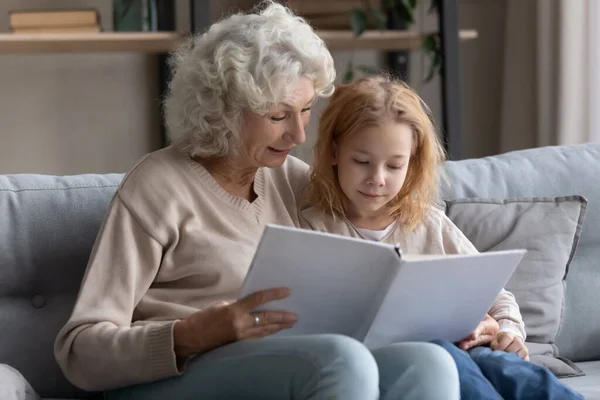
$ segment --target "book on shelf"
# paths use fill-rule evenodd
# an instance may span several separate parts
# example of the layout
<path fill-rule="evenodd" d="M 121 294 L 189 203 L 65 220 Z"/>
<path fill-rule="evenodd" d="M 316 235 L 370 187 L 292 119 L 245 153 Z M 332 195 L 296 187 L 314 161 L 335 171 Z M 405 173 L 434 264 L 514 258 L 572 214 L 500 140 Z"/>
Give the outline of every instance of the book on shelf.
<path fill-rule="evenodd" d="M 364 9 L 364 2 L 361 0 L 332 0 L 328 1 L 318 0 L 286 0 L 284 4 L 298 15 L 308 20 L 315 29 L 326 30 L 351 30 L 350 22 L 352 11 L 357 8 Z M 373 29 L 377 27 L 375 22 L 369 17 L 366 22 L 367 29 Z M 371 3 L 375 6 L 379 6 L 380 1 L 375 1 Z"/>
<path fill-rule="evenodd" d="M 43 11 L 39 10 L 31 11 L 13 11 L 9 13 L 10 26 L 11 32 L 16 33 L 78 33 L 87 32 L 89 33 L 101 31 L 98 12 L 92 9 L 75 9 L 71 10 L 51 10 Z"/>
<path fill-rule="evenodd" d="M 100 26 L 97 25 L 95 26 L 66 27 L 51 27 L 29 28 L 22 28 L 14 29 L 11 33 L 18 34 L 26 34 L 55 33 L 98 33 L 101 31 Z"/>
<path fill-rule="evenodd" d="M 363 0 L 336 0 L 332 1 L 314 0 L 286 0 L 284 4 L 298 14 L 309 15 L 337 14 L 344 13 L 349 15 L 354 8 L 363 8 L 364 5 Z"/>

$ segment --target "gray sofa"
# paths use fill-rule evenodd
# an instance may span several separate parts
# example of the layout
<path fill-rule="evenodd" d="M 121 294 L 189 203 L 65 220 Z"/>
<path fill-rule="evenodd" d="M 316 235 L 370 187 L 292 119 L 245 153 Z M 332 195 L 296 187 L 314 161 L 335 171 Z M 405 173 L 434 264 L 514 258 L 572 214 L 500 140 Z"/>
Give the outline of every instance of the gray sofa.
<path fill-rule="evenodd" d="M 539 353 L 539 359 L 573 377 L 563 380 L 584 394 L 587 399 L 600 399 L 600 143 L 580 146 L 532 149 L 487 158 L 446 163 L 448 183 L 444 184 L 443 195 L 447 209 L 481 250 L 511 246 L 529 246 L 533 254 L 557 254 L 547 259 L 563 269 L 558 284 L 552 284 L 553 296 L 545 296 L 535 284 L 546 281 L 545 263 L 531 258 L 532 266 L 538 269 L 539 276 L 524 275 L 512 285 L 524 299 L 531 293 L 541 296 L 542 302 L 558 303 L 560 315 L 553 315 L 550 309 L 539 311 L 535 302 L 525 307 L 531 310 L 532 331 L 529 338 L 540 342 L 531 344 L 532 352 Z M 85 393 L 71 386 L 63 376 L 53 356 L 53 339 L 69 315 L 96 235 L 107 207 L 122 177 L 118 174 L 57 177 L 37 175 L 0 175 L 0 365 L 0 399 L 10 399 L 17 390 L 27 391 L 27 381 L 42 398 L 102 398 L 100 393 Z M 485 217 L 486 229 L 501 227 L 496 245 L 481 239 L 481 229 L 472 227 L 472 204 L 486 212 L 476 214 Z M 541 229 L 539 234 L 514 236 L 523 226 Z M 492 219 L 510 213 L 511 222 L 507 228 Z M 542 249 L 538 237 L 547 237 L 552 248 Z M 558 223 L 544 227 L 544 223 L 556 219 Z M 566 298 L 560 296 L 566 284 Z M 523 215 L 522 222 L 514 215 Z M 562 249 L 557 242 L 566 242 Z M 549 333 L 541 332 L 550 326 Z"/>

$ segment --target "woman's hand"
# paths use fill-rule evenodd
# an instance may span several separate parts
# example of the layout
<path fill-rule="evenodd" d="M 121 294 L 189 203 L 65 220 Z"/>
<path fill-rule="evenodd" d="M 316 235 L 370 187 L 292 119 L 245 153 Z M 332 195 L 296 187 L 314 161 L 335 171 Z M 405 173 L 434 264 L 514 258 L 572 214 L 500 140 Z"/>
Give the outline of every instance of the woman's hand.
<path fill-rule="evenodd" d="M 485 344 L 490 343 L 497 337 L 499 329 L 499 325 L 497 321 L 492 318 L 488 313 L 484 318 L 479 324 L 472 334 L 458 343 L 457 346 L 463 350 L 467 350 L 474 347 Z"/>
<path fill-rule="evenodd" d="M 281 311 L 265 311 L 253 312 L 256 308 L 271 301 L 283 299 L 289 296 L 290 292 L 288 288 L 276 288 L 257 292 L 231 304 L 223 303 L 212 306 L 197 312 L 186 318 L 175 323 L 174 328 L 174 346 L 177 356 L 186 357 L 193 354 L 202 353 L 232 342 L 244 339 L 265 337 L 281 330 L 293 327 L 297 320 L 297 314 Z"/>
<path fill-rule="evenodd" d="M 502 350 L 508 352 L 517 353 L 524 361 L 529 361 L 529 352 L 522 338 L 514 333 L 510 332 L 499 332 L 492 342 L 491 341 L 490 348 L 493 350 Z"/>

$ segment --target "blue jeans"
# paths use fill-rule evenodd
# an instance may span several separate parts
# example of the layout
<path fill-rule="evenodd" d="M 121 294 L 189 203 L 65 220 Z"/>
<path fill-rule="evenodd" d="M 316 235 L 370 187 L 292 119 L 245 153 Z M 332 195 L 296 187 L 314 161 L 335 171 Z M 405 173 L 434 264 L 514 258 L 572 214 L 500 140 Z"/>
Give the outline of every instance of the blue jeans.
<path fill-rule="evenodd" d="M 584 400 L 583 396 L 564 385 L 548 369 L 521 359 L 517 354 L 491 350 L 489 347 L 477 347 L 467 351 L 462 350 L 450 342 L 437 340 L 432 342 L 439 345 L 450 353 L 458 368 L 461 391 L 461 400 L 469 400 L 473 399 L 482 400 L 510 400 L 514 399 L 525 400 Z"/>
<path fill-rule="evenodd" d="M 275 399 L 382 400 L 417 399 L 458 400 L 460 390 L 456 366 L 447 352 L 432 343 L 405 343 L 393 345 L 371 352 L 360 342 L 345 336 L 326 334 L 282 337 L 271 337 L 255 340 L 247 340 L 224 346 L 189 362 L 182 376 L 116 390 L 105 393 L 105 399 L 110 400 L 219 399 Z"/>

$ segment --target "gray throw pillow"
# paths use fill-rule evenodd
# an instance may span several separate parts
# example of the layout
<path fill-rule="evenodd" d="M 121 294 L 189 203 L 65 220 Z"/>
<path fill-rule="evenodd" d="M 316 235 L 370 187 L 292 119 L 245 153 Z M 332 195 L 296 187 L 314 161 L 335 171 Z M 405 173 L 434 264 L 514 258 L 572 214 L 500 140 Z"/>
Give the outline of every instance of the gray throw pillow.
<path fill-rule="evenodd" d="M 521 248 L 529 250 L 505 288 L 513 293 L 520 307 L 525 324 L 532 361 L 548 367 L 559 377 L 575 376 L 584 374 L 575 364 L 559 356 L 555 341 L 562 324 L 565 296 L 565 283 L 570 263 L 576 250 L 581 232 L 587 202 L 581 195 L 555 198 L 522 198 L 499 200 L 479 199 L 475 198 L 446 201 L 446 214 L 476 247 L 481 252 Z"/>
<path fill-rule="evenodd" d="M 5 400 L 41 400 L 41 396 L 38 396 L 26 379 L 14 368 L 6 364 L 0 364 L 0 399 Z"/>

